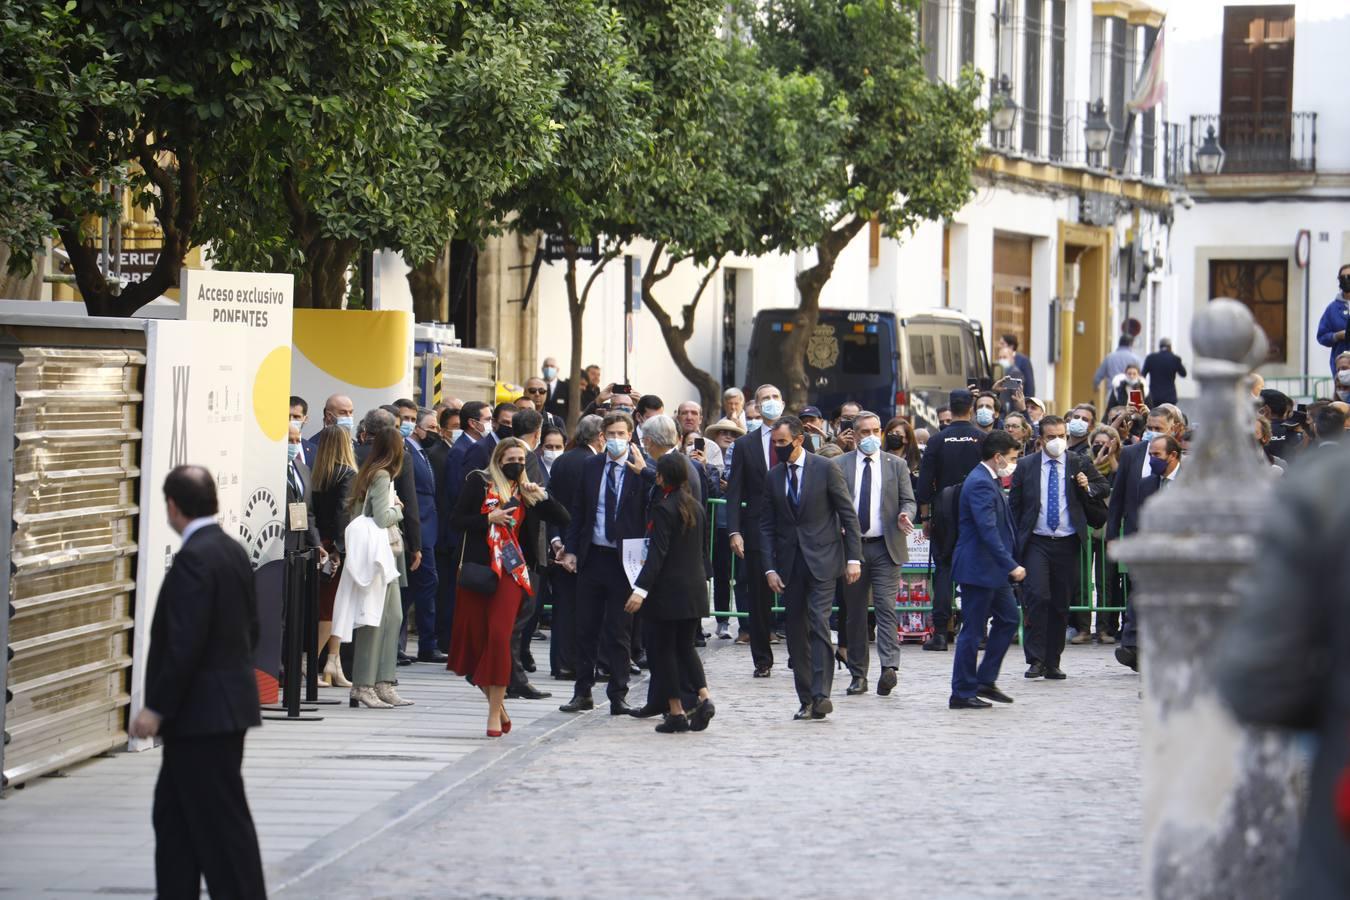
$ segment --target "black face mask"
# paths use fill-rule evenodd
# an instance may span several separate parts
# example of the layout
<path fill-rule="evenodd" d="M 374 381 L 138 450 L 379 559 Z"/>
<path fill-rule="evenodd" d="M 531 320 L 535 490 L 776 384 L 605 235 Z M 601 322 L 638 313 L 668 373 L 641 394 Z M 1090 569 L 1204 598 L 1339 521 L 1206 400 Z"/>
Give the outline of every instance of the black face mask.
<path fill-rule="evenodd" d="M 513 428 L 509 425 L 501 425 L 496 428 L 495 432 L 499 439 L 504 439 L 513 436 Z"/>
<path fill-rule="evenodd" d="M 1338 275 L 1339 286 L 1343 292 L 1350 292 L 1350 273 Z"/>
<path fill-rule="evenodd" d="M 434 448 L 441 440 L 440 436 L 435 434 L 429 434 L 421 439 L 420 443 L 423 448 L 428 450 Z"/>
<path fill-rule="evenodd" d="M 525 469 L 524 463 L 514 462 L 502 464 L 501 468 L 502 472 L 510 482 L 514 482 L 519 480 Z"/>
<path fill-rule="evenodd" d="M 795 450 L 795 444 L 789 444 L 785 446 L 775 446 L 774 449 L 778 463 L 788 463 L 790 460 Z"/>
<path fill-rule="evenodd" d="M 884 446 L 885 450 L 893 452 L 897 451 L 903 448 L 904 444 L 903 436 L 897 433 L 886 433 L 884 440 Z"/>

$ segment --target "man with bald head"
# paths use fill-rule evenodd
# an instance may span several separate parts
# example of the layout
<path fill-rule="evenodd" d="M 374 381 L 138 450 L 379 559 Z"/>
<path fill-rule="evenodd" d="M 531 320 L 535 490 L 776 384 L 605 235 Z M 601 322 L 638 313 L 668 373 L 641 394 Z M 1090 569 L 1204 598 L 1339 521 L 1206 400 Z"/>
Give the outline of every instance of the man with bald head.
<path fill-rule="evenodd" d="M 550 356 L 544 359 L 541 366 L 542 379 L 530 379 L 530 381 L 539 381 L 545 386 L 545 398 L 538 404 L 540 409 L 561 420 L 566 421 L 568 411 L 567 398 L 569 387 L 568 379 L 559 379 L 560 370 L 556 358 Z M 528 393 L 529 381 L 526 385 Z M 544 421 L 547 426 L 548 419 Z"/>
<path fill-rule="evenodd" d="M 354 412 L 354 405 L 350 397 L 340 394 L 334 394 L 327 399 L 323 412 L 323 427 L 334 425 L 342 425 L 355 439 Z M 305 460 L 313 460 L 316 454 L 320 435 L 316 433 L 307 440 L 303 441 L 303 455 Z"/>
<path fill-rule="evenodd" d="M 525 381 L 523 397 L 516 404 L 522 408 L 529 408 L 521 405 L 521 401 L 533 401 L 533 408 L 542 413 L 544 430 L 555 427 L 565 432 L 565 421 L 559 416 L 549 410 L 549 386 L 543 378 L 531 377 Z M 545 360 L 546 364 L 551 360 Z"/>
<path fill-rule="evenodd" d="M 681 438 L 701 431 L 703 416 L 702 408 L 699 403 L 691 400 L 681 403 L 677 409 L 677 420 Z"/>

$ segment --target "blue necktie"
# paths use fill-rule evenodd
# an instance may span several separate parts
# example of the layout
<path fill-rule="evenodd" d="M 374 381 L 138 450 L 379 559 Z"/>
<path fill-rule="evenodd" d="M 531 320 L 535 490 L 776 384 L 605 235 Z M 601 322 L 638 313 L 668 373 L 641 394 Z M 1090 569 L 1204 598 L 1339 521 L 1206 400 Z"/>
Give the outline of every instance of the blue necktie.
<path fill-rule="evenodd" d="M 861 533 L 865 535 L 871 528 L 871 518 L 870 500 L 872 481 L 872 473 L 870 467 L 871 460 L 870 456 L 865 456 L 863 473 L 861 479 L 858 514 Z"/>
<path fill-rule="evenodd" d="M 605 531 L 606 539 L 611 542 L 615 542 L 617 508 L 619 504 L 618 481 L 618 463 L 610 462 L 607 469 L 606 504 L 606 514 Z"/>
<path fill-rule="evenodd" d="M 1060 482 L 1058 470 L 1058 460 L 1049 460 L 1050 468 L 1047 497 L 1047 526 L 1052 533 L 1057 532 L 1060 524 L 1059 498 L 1060 494 Z"/>
<path fill-rule="evenodd" d="M 789 464 L 788 469 L 789 482 L 788 489 L 788 497 L 794 511 L 798 509 L 800 500 L 798 475 L 797 472 L 798 466 L 794 464 Z"/>

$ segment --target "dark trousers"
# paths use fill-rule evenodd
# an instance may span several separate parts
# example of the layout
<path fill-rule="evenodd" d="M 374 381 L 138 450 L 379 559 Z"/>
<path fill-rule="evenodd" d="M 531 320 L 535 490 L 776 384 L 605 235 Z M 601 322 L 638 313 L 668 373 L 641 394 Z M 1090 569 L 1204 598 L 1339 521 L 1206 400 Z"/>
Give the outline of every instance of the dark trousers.
<path fill-rule="evenodd" d="M 448 652 L 452 630 L 460 553 L 460 539 L 457 535 L 451 545 L 437 549 L 435 556 L 438 579 L 435 610 L 437 645 L 442 652 Z"/>
<path fill-rule="evenodd" d="M 867 606 L 870 599 L 869 583 L 863 577 L 850 586 L 845 579 L 841 578 L 836 581 L 835 601 L 838 606 L 837 627 L 840 646 L 847 648 L 847 667 L 852 677 L 866 677 L 869 659 L 868 637 L 869 621 Z"/>
<path fill-rule="evenodd" d="M 801 704 L 808 704 L 817 698 L 830 696 L 834 667 L 834 649 L 829 626 L 829 618 L 835 592 L 835 580 L 822 581 L 814 578 L 798 550 L 797 557 L 782 598 L 785 609 L 787 642 L 796 691 Z"/>
<path fill-rule="evenodd" d="M 747 580 L 748 622 L 752 658 L 755 669 L 772 668 L 774 658 L 770 643 L 773 615 L 772 610 L 774 595 L 767 584 L 762 566 L 762 560 L 758 545 L 747 542 L 745 559 L 741 560 Z"/>
<path fill-rule="evenodd" d="M 529 577 L 537 595 L 533 596 L 522 591 L 522 597 L 512 630 L 511 643 L 512 671 L 508 687 L 512 690 L 523 690 L 529 683 L 528 674 L 525 670 L 523 664 L 525 658 L 522 648 L 522 635 L 525 642 L 529 641 L 533 632 L 532 622 L 534 618 L 539 604 L 538 595 L 543 575 L 536 571 L 531 571 Z"/>
<path fill-rule="evenodd" d="M 690 693 L 696 698 L 697 692 L 706 686 L 706 677 L 694 642 L 701 626 L 701 620 L 697 618 L 674 620 L 662 620 L 649 617 L 646 642 L 651 671 L 651 688 L 648 703 L 667 705 L 671 699 L 680 699 L 687 712 L 691 708 Z"/>
<path fill-rule="evenodd" d="M 720 613 L 730 611 L 733 592 L 736 600 L 736 612 L 744 611 L 745 581 L 745 564 L 737 557 L 735 566 L 736 582 L 733 589 L 732 581 L 734 553 L 730 550 L 728 530 L 723 526 L 715 532 L 713 549 L 714 587 L 714 609 Z M 720 615 L 716 617 L 719 624 L 728 623 L 729 616 Z M 741 620 L 748 628 L 748 622 Z"/>
<path fill-rule="evenodd" d="M 934 576 L 931 595 L 932 614 L 935 634 L 946 634 L 950 629 L 950 624 L 953 617 L 953 598 L 954 590 L 952 557 L 934 556 Z M 963 599 L 963 621 L 967 618 Z"/>
<path fill-rule="evenodd" d="M 576 601 L 577 620 L 577 678 L 575 690 L 578 696 L 589 696 L 594 683 L 596 657 L 603 659 L 611 670 L 606 694 L 611 701 L 625 699 L 628 693 L 632 616 L 623 610 L 631 591 L 619 551 L 601 547 L 592 547 L 578 573 Z"/>
<path fill-rule="evenodd" d="M 1097 591 L 1097 606 L 1124 607 L 1125 597 L 1123 586 L 1123 575 L 1118 564 L 1106 557 L 1105 542 L 1096 539 L 1093 543 L 1093 558 L 1092 563 L 1093 577 Z M 1118 612 L 1097 612 L 1096 632 L 1120 636 L 1122 614 Z"/>
<path fill-rule="evenodd" d="M 1026 572 L 1023 587 L 1027 617 L 1024 639 L 1028 658 L 1058 669 L 1063 652 L 1070 605 L 1076 589 L 1079 573 L 1080 541 L 1077 536 L 1056 539 L 1033 534 L 1028 539 L 1022 559 Z"/>
<path fill-rule="evenodd" d="M 555 673 L 565 670 L 576 671 L 577 642 L 576 629 L 576 593 L 577 575 L 555 565 L 549 572 L 552 600 L 552 624 L 550 638 L 550 669 Z"/>
<path fill-rule="evenodd" d="M 957 638 L 953 663 L 952 695 L 961 698 L 974 698 L 979 686 L 995 684 L 1018 623 L 1017 605 L 1010 585 L 993 588 L 965 584 L 961 586 L 963 610 L 961 630 Z M 984 636 L 984 627 L 991 615 L 995 619 L 988 635 L 984 657 L 977 666 L 980 642 Z"/>
<path fill-rule="evenodd" d="M 437 630 L 436 601 L 438 586 L 438 575 L 434 548 L 423 546 L 421 561 L 416 571 L 408 571 L 408 586 L 401 589 L 403 620 L 399 641 L 399 650 L 406 653 L 409 616 L 409 608 L 415 606 L 417 630 L 419 638 L 419 654 L 428 653 L 435 649 Z"/>
<path fill-rule="evenodd" d="M 1123 578 L 1126 597 L 1125 610 L 1122 621 L 1120 640 L 1121 645 L 1129 649 L 1138 650 L 1138 629 L 1137 616 L 1132 597 L 1133 592 L 1132 581 L 1126 573 Z"/>
<path fill-rule="evenodd" d="M 199 897 L 203 874 L 211 897 L 249 900 L 266 896 L 260 853 L 255 828 L 247 802 L 241 771 L 245 734 L 241 733 L 165 739 L 160 772 L 154 794 L 153 821 L 156 837 L 155 861 L 158 896 L 167 900 Z"/>
<path fill-rule="evenodd" d="M 552 605 L 551 583 L 546 568 L 531 573 L 532 582 L 535 591 L 532 604 L 532 614 L 524 621 L 515 638 L 520 659 L 523 664 L 534 665 L 533 648 L 533 638 L 539 628 L 545 605 Z"/>

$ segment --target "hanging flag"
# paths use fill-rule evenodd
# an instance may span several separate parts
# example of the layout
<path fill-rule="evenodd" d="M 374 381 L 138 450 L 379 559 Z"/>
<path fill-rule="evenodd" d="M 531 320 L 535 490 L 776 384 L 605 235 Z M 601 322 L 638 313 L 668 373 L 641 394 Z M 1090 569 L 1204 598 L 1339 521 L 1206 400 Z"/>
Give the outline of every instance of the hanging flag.
<path fill-rule="evenodd" d="M 1166 83 L 1164 69 L 1164 51 L 1165 25 L 1159 29 L 1155 42 L 1146 61 L 1143 72 L 1136 84 L 1134 94 L 1126 106 L 1130 113 L 1139 113 L 1152 109 L 1162 102 L 1166 95 Z"/>

